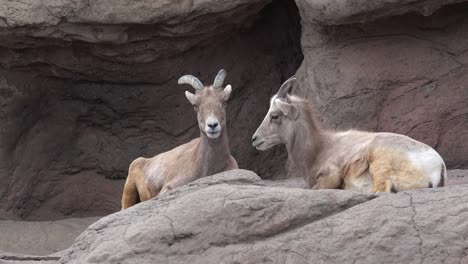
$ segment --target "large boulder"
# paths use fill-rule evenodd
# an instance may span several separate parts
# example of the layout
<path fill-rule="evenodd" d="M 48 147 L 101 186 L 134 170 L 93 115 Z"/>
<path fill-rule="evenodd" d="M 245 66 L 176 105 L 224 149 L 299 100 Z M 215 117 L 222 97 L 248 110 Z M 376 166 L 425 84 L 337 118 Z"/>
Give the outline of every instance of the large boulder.
<path fill-rule="evenodd" d="M 59 263 L 302 263 L 461 263 L 468 261 L 467 238 L 468 230 L 468 185 L 410 191 L 396 194 L 379 195 L 363 194 L 337 190 L 324 190 L 316 191 L 294 188 L 265 186 L 258 176 L 249 171 L 235 170 L 198 180 L 159 197 L 106 217 L 89 227 L 76 241 L 72 247 L 62 253 Z"/>

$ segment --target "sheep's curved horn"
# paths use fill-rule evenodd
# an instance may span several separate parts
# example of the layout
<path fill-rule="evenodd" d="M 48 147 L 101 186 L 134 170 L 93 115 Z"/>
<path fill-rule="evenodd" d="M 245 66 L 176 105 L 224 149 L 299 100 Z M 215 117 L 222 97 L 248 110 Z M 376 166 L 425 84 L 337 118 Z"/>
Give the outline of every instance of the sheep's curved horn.
<path fill-rule="evenodd" d="M 194 88 L 197 90 L 202 90 L 204 87 L 200 80 L 197 78 L 191 75 L 184 75 L 178 79 L 178 84 L 189 84 Z"/>
<path fill-rule="evenodd" d="M 294 76 L 292 76 L 283 83 L 279 89 L 277 94 L 277 98 L 285 98 L 287 94 L 291 91 L 292 84 L 296 81 L 296 77 Z"/>
<path fill-rule="evenodd" d="M 225 70 L 223 69 L 221 69 L 218 73 L 216 77 L 215 78 L 213 85 L 214 88 L 222 88 L 223 83 L 225 78 L 227 74 Z"/>

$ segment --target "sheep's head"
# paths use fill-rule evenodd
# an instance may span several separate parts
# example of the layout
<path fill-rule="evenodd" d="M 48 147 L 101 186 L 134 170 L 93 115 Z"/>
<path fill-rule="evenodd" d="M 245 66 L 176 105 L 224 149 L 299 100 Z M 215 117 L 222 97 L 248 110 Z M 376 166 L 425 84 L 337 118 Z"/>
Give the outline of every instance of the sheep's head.
<path fill-rule="evenodd" d="M 253 146 L 260 150 L 266 150 L 278 144 L 286 144 L 293 134 L 292 123 L 296 121 L 300 113 L 299 109 L 295 105 L 291 103 L 289 93 L 293 84 L 297 79 L 293 76 L 284 82 L 280 88 L 277 94 L 272 97 L 269 110 L 260 126 L 258 128 L 252 138 Z"/>
<path fill-rule="evenodd" d="M 200 130 L 210 138 L 217 138 L 224 132 L 226 125 L 226 108 L 232 89 L 231 85 L 227 85 L 223 90 L 222 84 L 226 76 L 226 70 L 220 70 L 215 79 L 213 85 L 209 86 L 204 86 L 196 77 L 189 75 L 182 76 L 178 81 L 179 84 L 189 84 L 196 90 L 195 94 L 186 91 L 185 94 L 190 103 L 192 104 L 197 114 L 197 117 Z"/>

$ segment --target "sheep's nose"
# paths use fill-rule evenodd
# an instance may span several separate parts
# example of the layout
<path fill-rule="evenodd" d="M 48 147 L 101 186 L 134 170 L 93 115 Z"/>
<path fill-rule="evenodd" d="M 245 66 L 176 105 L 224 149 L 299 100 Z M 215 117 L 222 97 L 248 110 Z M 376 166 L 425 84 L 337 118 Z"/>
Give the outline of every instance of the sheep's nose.
<path fill-rule="evenodd" d="M 218 122 L 214 122 L 212 123 L 208 123 L 208 127 L 212 128 L 210 129 L 214 129 L 218 126 Z"/>
<path fill-rule="evenodd" d="M 255 142 L 258 137 L 259 136 L 255 135 L 252 137 L 252 142 Z"/>

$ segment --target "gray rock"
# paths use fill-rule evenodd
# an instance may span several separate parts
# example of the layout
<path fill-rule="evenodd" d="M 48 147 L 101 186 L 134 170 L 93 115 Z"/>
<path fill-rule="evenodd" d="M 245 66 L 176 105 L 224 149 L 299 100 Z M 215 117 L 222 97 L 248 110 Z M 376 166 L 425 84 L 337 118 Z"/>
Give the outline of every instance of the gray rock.
<path fill-rule="evenodd" d="M 40 256 L 28 255 L 14 254 L 3 252 L 0 251 L 0 264 L 57 264 L 60 257 L 58 256 Z"/>
<path fill-rule="evenodd" d="M 448 170 L 447 175 L 448 173 L 448 184 L 449 186 L 456 185 L 468 184 L 468 170 Z"/>
<path fill-rule="evenodd" d="M 306 182 L 305 182 L 304 178 L 300 177 L 296 177 L 287 179 L 279 180 L 264 180 L 263 182 L 266 186 L 275 187 L 279 187 L 296 188 L 300 188 L 304 189 L 307 188 Z"/>
<path fill-rule="evenodd" d="M 19 254 L 38 255 L 48 255 L 68 248 L 74 241 L 86 228 L 99 219 L 95 217 L 93 218 L 74 218 L 55 221 L 32 222 L 26 221 L 14 221 L 8 220 L 0 221 L 0 251 L 2 251 Z"/>
<path fill-rule="evenodd" d="M 157 198 L 106 217 L 91 226 L 79 237 L 71 248 L 63 252 L 59 263 L 366 263 L 465 263 L 468 259 L 467 241 L 468 227 L 468 185 L 419 190 L 378 196 L 337 190 L 326 190 L 314 191 L 301 189 L 263 186 L 258 176 L 248 171 L 236 170 L 201 179 Z"/>
<path fill-rule="evenodd" d="M 372 1 L 362 0 L 295 0 L 300 9 L 303 20 L 308 22 L 331 25 L 342 24 L 359 23 L 368 22 L 379 18 L 400 15 L 412 12 L 428 16 L 440 8 L 444 6 L 457 3 L 466 2 L 466 0 L 406 0 L 394 1 L 376 0 Z"/>
<path fill-rule="evenodd" d="M 184 0 L 176 2 L 170 1 L 155 1 L 147 0 L 139 1 L 117 0 L 100 0 L 91 2 L 83 0 L 74 1 L 72 0 L 59 0 L 40 2 L 29 0 L 14 1 L 2 0 L 0 3 L 0 17 L 3 22 L 1 26 L 9 28 L 38 25 L 43 26 L 53 26 L 63 23 L 114 24 L 142 24 L 165 23 L 169 26 L 171 25 L 176 26 L 188 21 L 193 22 L 199 21 L 201 17 L 208 15 L 225 13 L 237 9 L 242 9 L 247 12 L 254 5 L 260 3 L 265 6 L 271 0 L 238 0 L 226 2 L 219 0 L 192 1 Z"/>
<path fill-rule="evenodd" d="M 135 74 L 126 77 L 122 73 L 138 71 L 146 71 L 144 65 L 134 65 L 153 63 L 152 76 L 162 70 L 160 65 L 169 59 L 172 64 L 177 64 L 171 58 L 203 44 L 225 40 L 229 34 L 249 27 L 260 12 L 271 0 L 246 0 L 222 1 L 218 0 L 200 1 L 153 1 L 101 0 L 97 1 L 73 0 L 40 1 L 28 0 L 16 1 L 0 0 L 0 37 L 0 46 L 10 50 L 11 54 L 0 52 L 0 60 L 4 66 L 11 68 L 32 67 L 36 70 L 47 70 L 49 76 L 58 76 L 76 80 L 80 79 L 95 80 L 103 79 L 110 82 L 122 81 L 131 82 L 143 82 L 147 80 Z M 161 74 L 162 79 L 167 81 L 167 72 Z M 121 73 L 115 73 L 117 68 Z"/>

